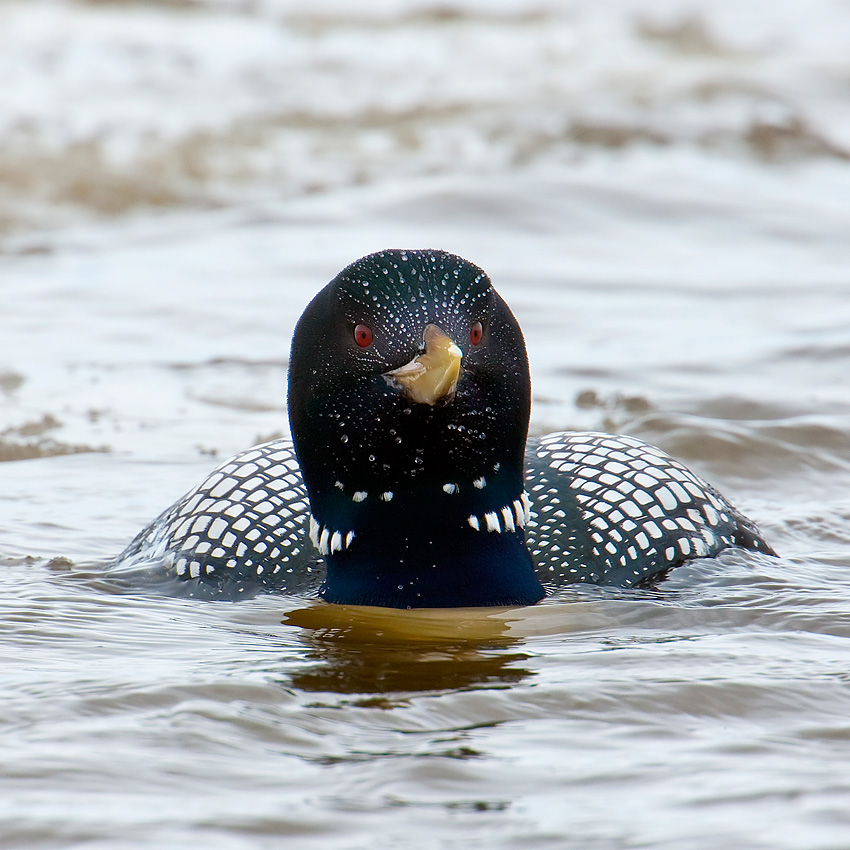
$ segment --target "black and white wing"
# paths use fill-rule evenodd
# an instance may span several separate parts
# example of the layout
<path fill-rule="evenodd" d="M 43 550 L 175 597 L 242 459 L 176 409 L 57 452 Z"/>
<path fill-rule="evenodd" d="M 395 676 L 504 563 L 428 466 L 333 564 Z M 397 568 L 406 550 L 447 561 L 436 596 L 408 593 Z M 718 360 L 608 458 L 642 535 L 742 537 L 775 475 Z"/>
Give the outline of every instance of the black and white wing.
<path fill-rule="evenodd" d="M 756 527 L 712 487 L 662 451 L 634 438 L 586 432 L 553 433 L 528 444 L 525 484 L 531 500 L 531 522 L 527 529 L 527 541 L 540 578 L 546 582 L 588 582 L 629 587 L 645 582 L 690 559 L 714 556 L 732 546 L 774 554 Z"/>
<path fill-rule="evenodd" d="M 297 593 L 319 584 L 323 573 L 318 552 L 310 540 L 308 500 L 291 440 L 283 439 L 254 447 L 238 454 L 218 467 L 203 481 L 140 533 L 120 556 L 119 563 L 123 566 L 147 565 L 163 568 L 169 573 L 190 583 L 204 596 L 218 595 L 237 596 L 241 593 L 263 589 Z"/>

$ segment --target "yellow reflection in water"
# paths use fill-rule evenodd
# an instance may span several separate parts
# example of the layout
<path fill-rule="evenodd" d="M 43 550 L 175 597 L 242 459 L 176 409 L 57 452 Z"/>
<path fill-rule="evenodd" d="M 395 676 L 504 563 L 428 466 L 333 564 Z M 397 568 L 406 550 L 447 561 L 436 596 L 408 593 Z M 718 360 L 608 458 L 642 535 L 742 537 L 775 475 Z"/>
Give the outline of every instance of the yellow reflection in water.
<path fill-rule="evenodd" d="M 329 640 L 363 643 L 428 642 L 463 641 L 487 641 L 506 636 L 511 621 L 520 618 L 522 609 L 514 608 L 460 608 L 403 610 L 368 606 L 351 606 L 317 603 L 288 612 L 282 622 L 310 630 Z"/>
<path fill-rule="evenodd" d="M 484 641 L 510 643 L 518 639 L 535 635 L 571 633 L 609 627 L 617 623 L 612 608 L 597 601 L 567 601 L 526 607 L 442 608 L 405 610 L 379 607 L 337 605 L 317 601 L 292 610 L 285 615 L 282 623 L 307 629 L 328 640 L 367 643 Z"/>
<path fill-rule="evenodd" d="M 302 638 L 309 648 L 309 664 L 292 674 L 291 683 L 304 691 L 368 694 L 482 687 L 504 687 L 534 674 L 521 665 L 532 656 L 517 650 L 533 635 L 583 631 L 611 625 L 611 619 L 594 604 L 546 605 L 521 608 L 480 608 L 403 610 L 362 606 L 344 606 L 317 602 L 287 612 L 282 623 L 304 629 Z"/>
<path fill-rule="evenodd" d="M 381 694 L 504 685 L 517 682 L 530 675 L 529 671 L 516 665 L 528 658 L 526 654 L 508 651 L 522 640 L 507 635 L 508 625 L 518 609 L 421 609 L 408 611 L 364 606 L 343 606 L 317 603 L 288 612 L 283 622 L 306 630 L 303 637 L 309 648 L 309 664 L 292 675 L 292 685 L 306 691 L 351 694 Z"/>
<path fill-rule="evenodd" d="M 356 647 L 348 645 L 320 646 L 313 644 L 308 655 L 309 663 L 291 673 L 290 684 L 304 691 L 368 695 L 403 694 L 413 692 L 465 689 L 483 687 L 501 687 L 518 682 L 533 674 L 520 665 L 530 657 L 526 653 L 506 651 L 505 647 L 425 647 L 421 645 L 398 646 L 373 644 Z"/>

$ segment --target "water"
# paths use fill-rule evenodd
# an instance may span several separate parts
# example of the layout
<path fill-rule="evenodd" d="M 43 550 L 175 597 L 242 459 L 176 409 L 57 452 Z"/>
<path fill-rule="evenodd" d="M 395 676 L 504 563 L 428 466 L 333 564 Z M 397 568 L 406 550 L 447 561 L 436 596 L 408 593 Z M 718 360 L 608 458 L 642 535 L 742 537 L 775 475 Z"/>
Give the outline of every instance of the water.
<path fill-rule="evenodd" d="M 0 405 L 0 604 L 2 671 L 0 846 L 13 848 L 452 848 L 845 848 L 850 846 L 850 415 L 846 377 L 850 368 L 850 9 L 843 2 L 687 2 L 457 3 L 197 2 L 7 2 L 0 7 Z M 291 328 L 311 295 L 356 256 L 390 246 L 446 248 L 485 267 L 525 328 L 534 379 L 533 431 L 600 427 L 645 438 L 687 462 L 760 523 L 781 559 L 730 553 L 680 569 L 655 592 L 576 588 L 531 609 L 427 612 L 336 611 L 305 599 L 263 597 L 238 604 L 201 603 L 115 582 L 104 567 L 139 529 L 230 453 L 285 431 L 285 374 Z"/>

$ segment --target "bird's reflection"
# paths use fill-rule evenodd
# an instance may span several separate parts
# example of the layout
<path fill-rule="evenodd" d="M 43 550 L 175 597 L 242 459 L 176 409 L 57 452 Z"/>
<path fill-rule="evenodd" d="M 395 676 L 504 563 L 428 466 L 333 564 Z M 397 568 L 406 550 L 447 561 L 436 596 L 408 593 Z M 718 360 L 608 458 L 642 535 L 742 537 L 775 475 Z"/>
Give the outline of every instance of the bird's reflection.
<path fill-rule="evenodd" d="M 533 674 L 521 665 L 530 655 L 515 650 L 523 643 L 522 639 L 505 635 L 509 618 L 500 611 L 486 610 L 404 611 L 323 604 L 294 610 L 287 614 L 283 623 L 302 627 L 302 639 L 308 647 L 305 664 L 291 672 L 291 685 L 304 691 L 346 694 L 382 694 L 511 685 Z"/>
<path fill-rule="evenodd" d="M 317 646 L 306 656 L 312 662 L 293 672 L 290 683 L 295 687 L 310 692 L 332 692 L 342 694 L 383 694 L 410 691 L 416 692 L 449 689 L 460 689 L 484 685 L 495 686 L 515 683 L 530 675 L 529 671 L 517 665 L 528 658 L 527 654 L 506 652 L 504 647 L 436 647 L 376 645 L 357 647 L 349 644 L 328 646 L 322 639 L 311 639 Z"/>

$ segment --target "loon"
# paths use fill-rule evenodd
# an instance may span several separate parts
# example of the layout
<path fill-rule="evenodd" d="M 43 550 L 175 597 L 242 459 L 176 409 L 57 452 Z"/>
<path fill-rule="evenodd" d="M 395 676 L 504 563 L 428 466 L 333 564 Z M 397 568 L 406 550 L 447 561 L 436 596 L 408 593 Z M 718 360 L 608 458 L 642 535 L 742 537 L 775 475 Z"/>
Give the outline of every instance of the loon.
<path fill-rule="evenodd" d="M 685 561 L 714 556 L 730 546 L 775 555 L 756 527 L 712 487 L 662 451 L 632 437 L 589 432 L 562 432 L 527 441 L 531 395 L 528 362 L 521 328 L 484 271 L 463 258 L 438 250 L 385 250 L 354 261 L 313 298 L 296 325 L 289 364 L 288 407 L 292 437 L 254 446 L 224 463 L 138 535 L 120 557 L 124 563 L 151 565 L 188 584 L 190 594 L 233 598 L 262 591 L 300 593 L 307 589 L 332 603 L 403 608 L 531 605 L 559 584 L 583 582 L 624 587 L 651 584 Z"/>

